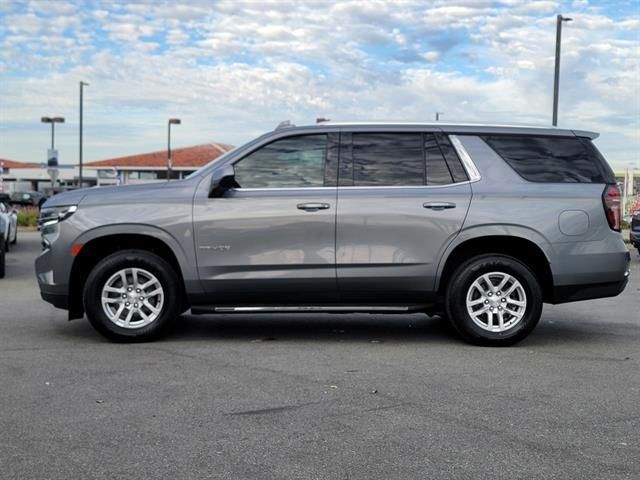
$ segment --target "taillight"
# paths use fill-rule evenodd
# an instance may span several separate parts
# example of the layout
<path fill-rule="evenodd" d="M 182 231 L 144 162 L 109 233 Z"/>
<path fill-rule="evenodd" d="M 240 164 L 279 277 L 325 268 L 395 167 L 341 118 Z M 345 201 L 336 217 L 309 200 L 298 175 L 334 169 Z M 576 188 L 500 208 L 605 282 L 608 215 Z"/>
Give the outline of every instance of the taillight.
<path fill-rule="evenodd" d="M 621 193 L 617 185 L 607 185 L 603 193 L 603 203 L 606 215 L 610 228 L 616 231 L 621 231 Z"/>

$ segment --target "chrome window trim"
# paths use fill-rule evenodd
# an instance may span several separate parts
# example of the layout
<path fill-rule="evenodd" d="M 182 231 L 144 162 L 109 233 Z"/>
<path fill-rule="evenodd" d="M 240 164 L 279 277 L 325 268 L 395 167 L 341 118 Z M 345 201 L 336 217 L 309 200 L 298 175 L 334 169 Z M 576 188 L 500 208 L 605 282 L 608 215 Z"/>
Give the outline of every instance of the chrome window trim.
<path fill-rule="evenodd" d="M 276 187 L 254 188 L 237 188 L 231 189 L 232 191 L 243 192 L 276 191 L 289 191 L 312 190 L 319 190 L 334 191 L 337 189 L 394 189 L 435 189 L 452 187 L 471 183 L 468 179 L 467 181 L 438 185 L 412 185 L 378 186 L 348 186 L 326 187 Z"/>
<path fill-rule="evenodd" d="M 338 189 L 431 189 L 446 188 L 461 185 L 468 184 L 471 182 L 467 180 L 467 181 L 446 184 L 436 185 L 408 185 L 374 186 L 362 186 L 364 185 L 356 186 L 339 186 Z"/>
<path fill-rule="evenodd" d="M 230 191 L 245 192 L 268 191 L 289 191 L 312 190 L 316 191 L 319 190 L 334 191 L 338 188 L 335 186 L 327 186 L 323 187 L 256 187 L 238 188 L 234 188 Z"/>
<path fill-rule="evenodd" d="M 453 146 L 462 162 L 465 169 L 469 177 L 469 182 L 475 182 L 480 180 L 481 176 L 476 166 L 468 153 L 466 149 L 460 140 L 456 135 L 450 134 L 448 136 Z"/>

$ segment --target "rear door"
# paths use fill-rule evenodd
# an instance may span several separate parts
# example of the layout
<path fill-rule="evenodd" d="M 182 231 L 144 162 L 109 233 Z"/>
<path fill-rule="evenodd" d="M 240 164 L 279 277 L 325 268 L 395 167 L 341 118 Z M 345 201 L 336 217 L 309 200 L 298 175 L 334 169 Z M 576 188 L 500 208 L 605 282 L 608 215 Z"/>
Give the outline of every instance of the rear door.
<path fill-rule="evenodd" d="M 433 292 L 438 262 L 447 246 L 461 229 L 471 200 L 471 189 L 467 175 L 447 136 L 438 132 L 386 132 L 352 131 L 341 134 L 336 235 L 336 261 L 339 291 L 342 299 L 355 302 L 387 302 L 426 301 L 429 294 Z"/>

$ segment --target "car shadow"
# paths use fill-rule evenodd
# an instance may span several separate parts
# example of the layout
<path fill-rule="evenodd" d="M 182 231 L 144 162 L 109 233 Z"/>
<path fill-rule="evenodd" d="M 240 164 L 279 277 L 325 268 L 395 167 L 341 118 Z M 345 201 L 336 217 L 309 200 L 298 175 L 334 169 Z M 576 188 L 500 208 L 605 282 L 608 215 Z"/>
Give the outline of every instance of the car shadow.
<path fill-rule="evenodd" d="M 437 341 L 456 342 L 456 338 L 447 322 L 438 317 L 429 317 L 423 314 L 398 315 L 338 314 L 269 314 L 249 315 L 239 314 L 227 315 L 183 315 L 165 341 L 180 340 L 208 340 L 213 339 L 261 342 L 298 340 L 326 342 L 343 341 L 367 341 L 373 343 L 382 343 L 387 341 L 414 342 Z"/>

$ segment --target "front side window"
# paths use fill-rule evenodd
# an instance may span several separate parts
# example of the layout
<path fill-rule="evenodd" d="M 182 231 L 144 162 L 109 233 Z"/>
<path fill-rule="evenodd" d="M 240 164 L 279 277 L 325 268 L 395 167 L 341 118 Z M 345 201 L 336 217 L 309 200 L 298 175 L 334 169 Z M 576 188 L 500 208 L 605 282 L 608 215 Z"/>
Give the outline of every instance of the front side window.
<path fill-rule="evenodd" d="M 240 188 L 289 188 L 322 187 L 324 183 L 324 173 L 327 145 L 327 135 L 323 134 L 289 137 L 275 141 L 253 152 L 234 164 L 235 180 Z"/>

